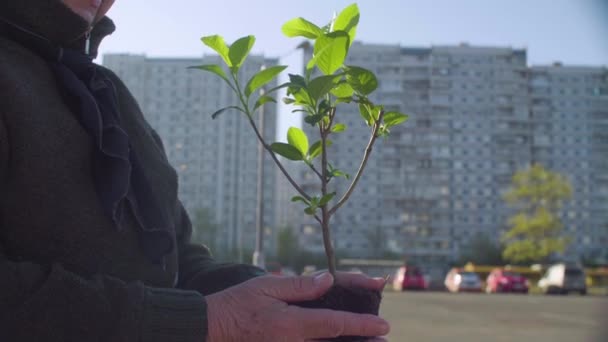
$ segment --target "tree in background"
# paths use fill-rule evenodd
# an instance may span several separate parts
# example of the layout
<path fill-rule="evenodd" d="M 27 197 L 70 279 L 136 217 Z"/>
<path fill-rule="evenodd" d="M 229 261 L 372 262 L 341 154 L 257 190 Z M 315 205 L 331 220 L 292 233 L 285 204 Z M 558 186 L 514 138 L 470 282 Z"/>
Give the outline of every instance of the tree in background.
<path fill-rule="evenodd" d="M 509 219 L 509 230 L 502 236 L 505 247 L 503 257 L 507 260 L 514 263 L 537 262 L 542 262 L 555 253 L 560 253 L 564 251 L 568 242 L 563 235 L 563 227 L 559 217 L 559 212 L 564 201 L 572 196 L 572 187 L 569 181 L 558 173 L 547 170 L 541 164 L 536 164 L 528 169 L 516 172 L 513 177 L 511 187 L 504 197 L 507 203 L 519 212 Z"/>
<path fill-rule="evenodd" d="M 222 252 L 227 252 L 225 251 L 219 251 L 217 247 L 218 241 L 219 225 L 216 223 L 212 213 L 208 208 L 200 208 L 195 210 L 192 222 L 193 232 L 192 241 L 203 244 L 210 248 L 213 253 Z"/>
<path fill-rule="evenodd" d="M 479 265 L 500 265 L 504 263 L 503 256 L 503 246 L 502 246 L 491 239 L 487 234 L 479 233 L 472 238 L 461 254 L 460 261 L 461 264 L 465 264 L 469 262 Z"/>

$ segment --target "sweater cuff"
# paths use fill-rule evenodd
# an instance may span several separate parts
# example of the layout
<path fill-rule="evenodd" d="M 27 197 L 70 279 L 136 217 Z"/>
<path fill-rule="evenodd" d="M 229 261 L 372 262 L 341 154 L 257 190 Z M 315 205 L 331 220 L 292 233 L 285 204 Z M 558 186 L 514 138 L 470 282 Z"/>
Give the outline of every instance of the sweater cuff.
<path fill-rule="evenodd" d="M 159 288 L 146 287 L 145 292 L 142 322 L 141 342 L 164 342 L 168 341 L 177 342 L 202 342 L 206 341 L 207 331 L 207 307 L 205 299 L 200 293 L 193 291 Z"/>

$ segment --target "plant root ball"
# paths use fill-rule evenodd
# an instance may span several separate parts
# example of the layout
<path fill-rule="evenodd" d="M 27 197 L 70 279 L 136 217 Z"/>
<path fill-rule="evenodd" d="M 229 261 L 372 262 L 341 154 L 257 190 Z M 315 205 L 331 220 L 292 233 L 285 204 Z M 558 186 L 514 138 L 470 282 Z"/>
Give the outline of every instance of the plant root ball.
<path fill-rule="evenodd" d="M 338 285 L 334 285 L 321 297 L 315 300 L 302 302 L 292 303 L 290 304 L 305 308 L 320 308 L 357 313 L 378 315 L 382 296 L 380 291 L 358 288 L 349 288 Z M 330 339 L 326 341 L 345 342 L 352 342 L 367 341 L 370 337 L 354 336 L 342 336 Z"/>

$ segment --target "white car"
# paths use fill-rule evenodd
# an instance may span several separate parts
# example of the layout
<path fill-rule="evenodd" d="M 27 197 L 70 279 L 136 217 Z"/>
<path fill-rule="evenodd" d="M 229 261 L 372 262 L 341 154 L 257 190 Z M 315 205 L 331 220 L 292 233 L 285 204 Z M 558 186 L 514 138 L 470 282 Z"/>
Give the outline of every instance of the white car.
<path fill-rule="evenodd" d="M 448 291 L 455 293 L 458 292 L 481 292 L 482 286 L 481 280 L 478 274 L 473 272 L 469 272 L 462 270 L 458 268 L 453 268 L 446 276 L 444 284 Z"/>
<path fill-rule="evenodd" d="M 582 295 L 587 295 L 586 280 L 586 276 L 583 268 L 577 265 L 573 265 L 561 263 L 562 264 L 556 264 L 549 267 L 543 277 L 539 280 L 538 285 L 545 294 L 567 294 L 570 292 L 577 292 Z"/>

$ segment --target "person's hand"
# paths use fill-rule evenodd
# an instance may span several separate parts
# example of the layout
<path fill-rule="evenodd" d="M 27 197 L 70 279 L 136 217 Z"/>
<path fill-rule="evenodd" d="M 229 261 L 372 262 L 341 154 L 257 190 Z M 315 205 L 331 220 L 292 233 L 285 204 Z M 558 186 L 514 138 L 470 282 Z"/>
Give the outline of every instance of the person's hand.
<path fill-rule="evenodd" d="M 208 342 L 239 342 L 243 341 L 254 342 L 306 342 L 345 335 L 372 336 L 379 336 L 387 334 L 390 328 L 386 321 L 374 315 L 358 314 L 322 309 L 307 309 L 289 305 L 285 302 L 295 302 L 317 299 L 333 285 L 333 278 L 328 272 L 314 276 L 287 277 L 267 276 L 254 278 L 246 282 L 206 297 L 208 310 Z M 376 286 L 379 281 L 359 275 L 350 274 L 338 276 L 338 281 L 344 284 L 350 283 L 355 285 L 362 281 L 367 285 Z"/>
<path fill-rule="evenodd" d="M 337 271 L 335 283 L 344 287 L 361 288 L 372 290 L 382 291 L 386 285 L 387 279 L 383 278 L 372 278 L 362 273 L 352 272 L 343 272 Z M 327 271 L 320 271 L 312 274 L 315 275 L 319 275 L 324 273 Z"/>

